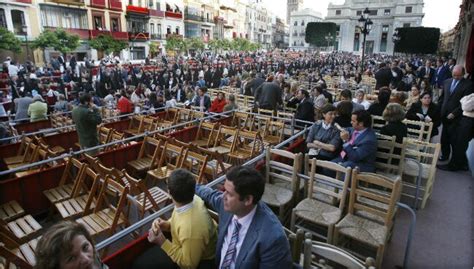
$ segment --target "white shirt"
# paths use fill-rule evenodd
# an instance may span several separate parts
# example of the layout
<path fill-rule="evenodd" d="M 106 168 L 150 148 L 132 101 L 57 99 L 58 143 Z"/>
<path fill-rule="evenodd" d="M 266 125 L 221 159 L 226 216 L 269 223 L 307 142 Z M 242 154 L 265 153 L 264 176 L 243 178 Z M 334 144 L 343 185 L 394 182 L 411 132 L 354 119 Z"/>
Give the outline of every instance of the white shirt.
<path fill-rule="evenodd" d="M 232 237 L 232 234 L 234 230 L 234 220 L 237 220 L 241 226 L 239 231 L 238 240 L 236 247 L 235 260 L 231 263 L 230 268 L 233 269 L 235 268 L 235 263 L 239 254 L 242 244 L 244 240 L 249 227 L 253 219 L 256 212 L 257 206 L 255 206 L 247 215 L 239 219 L 234 215 L 227 229 L 227 233 L 224 240 L 221 251 L 221 259 L 219 263 L 219 268 L 221 268 L 222 264 Z"/>

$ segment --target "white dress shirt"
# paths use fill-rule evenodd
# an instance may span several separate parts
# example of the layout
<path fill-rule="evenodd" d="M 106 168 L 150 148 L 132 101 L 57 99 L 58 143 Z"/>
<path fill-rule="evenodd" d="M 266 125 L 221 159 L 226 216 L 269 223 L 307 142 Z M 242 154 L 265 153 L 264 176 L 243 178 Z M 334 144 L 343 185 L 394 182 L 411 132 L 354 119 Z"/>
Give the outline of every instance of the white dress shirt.
<path fill-rule="evenodd" d="M 227 229 L 227 233 L 224 240 L 221 251 L 221 259 L 219 263 L 219 268 L 221 268 L 223 260 L 226 254 L 229 244 L 231 240 L 234 229 L 234 220 L 237 220 L 241 226 L 239 231 L 238 240 L 236 247 L 235 259 L 230 266 L 231 269 L 235 269 L 235 263 L 239 254 L 242 244 L 244 240 L 249 227 L 253 219 L 256 212 L 257 206 L 255 206 L 247 215 L 239 219 L 234 215 Z"/>

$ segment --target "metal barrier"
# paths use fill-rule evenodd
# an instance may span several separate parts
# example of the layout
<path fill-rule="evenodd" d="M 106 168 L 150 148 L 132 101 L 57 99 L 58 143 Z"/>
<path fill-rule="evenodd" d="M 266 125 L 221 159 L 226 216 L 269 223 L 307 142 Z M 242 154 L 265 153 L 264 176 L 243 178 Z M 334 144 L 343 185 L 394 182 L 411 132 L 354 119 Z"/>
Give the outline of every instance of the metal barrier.
<path fill-rule="evenodd" d="M 157 218 L 173 209 L 174 205 L 171 204 L 167 206 L 154 213 L 149 215 L 130 226 L 97 244 L 95 249 L 100 250 L 114 243 L 151 222 Z M 275 148 L 280 148 L 306 133 L 308 129 L 304 129 L 281 143 L 275 146 Z M 244 163 L 243 165 L 250 165 L 254 164 L 265 157 L 265 153 L 263 153 Z M 212 187 L 224 181 L 225 179 L 225 175 L 223 175 L 214 180 L 205 186 Z"/>
<path fill-rule="evenodd" d="M 207 116 L 203 118 L 181 123 L 168 127 L 162 129 L 156 130 L 149 132 L 145 132 L 141 134 L 108 143 L 85 149 L 80 150 L 75 152 L 66 153 L 56 157 L 51 158 L 37 162 L 29 164 L 12 169 L 0 172 L 0 176 L 21 171 L 26 169 L 33 168 L 39 165 L 45 164 L 47 163 L 64 159 L 66 157 L 70 157 L 91 151 L 97 150 L 106 147 L 130 141 L 150 135 L 174 129 L 180 127 L 188 125 L 192 123 L 196 123 L 208 119 L 212 119 L 218 116 L 224 116 L 228 114 L 233 112 L 233 110 L 213 115 Z"/>

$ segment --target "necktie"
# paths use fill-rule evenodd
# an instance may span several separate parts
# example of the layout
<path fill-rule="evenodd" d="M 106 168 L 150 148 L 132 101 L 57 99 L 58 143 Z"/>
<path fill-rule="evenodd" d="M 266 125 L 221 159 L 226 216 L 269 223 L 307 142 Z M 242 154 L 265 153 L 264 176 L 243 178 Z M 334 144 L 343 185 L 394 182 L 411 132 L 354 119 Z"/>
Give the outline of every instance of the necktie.
<path fill-rule="evenodd" d="M 239 224 L 237 220 L 233 220 L 234 228 L 229 245 L 223 260 L 221 267 L 221 269 L 230 269 L 232 262 L 235 262 L 236 248 L 239 238 L 239 232 L 241 225 L 242 224 Z"/>
<path fill-rule="evenodd" d="M 350 145 L 354 145 L 353 144 L 355 140 L 359 134 L 359 131 L 354 131 L 349 142 Z M 344 159 L 347 154 L 343 149 L 340 154 L 341 158 Z"/>
<path fill-rule="evenodd" d="M 450 90 L 451 95 L 452 94 L 457 86 L 457 85 L 459 81 L 457 80 L 455 80 L 453 79 Z"/>

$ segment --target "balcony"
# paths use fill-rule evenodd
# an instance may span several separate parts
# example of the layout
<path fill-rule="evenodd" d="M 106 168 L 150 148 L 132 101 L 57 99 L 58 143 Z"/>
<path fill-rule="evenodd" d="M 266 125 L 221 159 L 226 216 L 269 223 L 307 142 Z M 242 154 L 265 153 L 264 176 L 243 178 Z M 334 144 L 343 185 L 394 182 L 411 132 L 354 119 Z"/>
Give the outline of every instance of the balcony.
<path fill-rule="evenodd" d="M 166 39 L 173 37 L 179 38 L 183 38 L 183 36 L 179 34 L 172 33 L 170 34 L 166 34 Z"/>
<path fill-rule="evenodd" d="M 32 0 L 16 0 L 16 2 L 28 4 L 31 4 L 32 2 Z"/>
<path fill-rule="evenodd" d="M 109 9 L 114 10 L 122 11 L 122 2 L 119 0 L 109 0 Z"/>
<path fill-rule="evenodd" d="M 90 6 L 92 7 L 105 8 L 106 6 L 106 0 L 91 0 L 90 2 Z"/>
<path fill-rule="evenodd" d="M 155 17 L 159 17 L 163 18 L 165 16 L 165 12 L 158 10 L 153 9 L 149 9 L 149 15 Z"/>
<path fill-rule="evenodd" d="M 90 36 L 89 30 L 87 29 L 66 28 L 65 28 L 61 28 L 70 34 L 74 34 L 79 36 L 81 40 L 88 40 Z M 54 31 L 58 28 L 55 27 L 45 27 L 44 26 L 45 30 L 49 30 Z"/>
<path fill-rule="evenodd" d="M 153 40 L 161 40 L 165 39 L 165 36 L 161 34 L 151 34 L 150 39 Z"/>
<path fill-rule="evenodd" d="M 51 0 L 49 1 L 61 4 L 74 5 L 81 6 L 85 5 L 85 0 Z"/>
<path fill-rule="evenodd" d="M 199 21 L 199 22 L 203 21 L 203 18 L 201 16 L 193 14 L 185 13 L 184 16 L 185 20 Z"/>
<path fill-rule="evenodd" d="M 141 32 L 142 33 L 136 33 L 128 32 L 128 37 L 130 41 L 134 41 L 138 40 L 139 41 L 144 41 L 149 40 L 150 36 L 149 33 L 145 33 Z"/>
<path fill-rule="evenodd" d="M 109 31 L 97 30 L 90 30 L 90 38 L 92 39 L 98 37 L 100 35 L 110 35 L 110 32 Z"/>
<path fill-rule="evenodd" d="M 128 32 L 124 32 L 112 31 L 111 33 L 113 38 L 117 40 L 128 40 L 129 38 Z"/>
<path fill-rule="evenodd" d="M 165 14 L 166 17 L 169 18 L 182 19 L 183 16 L 182 13 L 179 13 L 171 11 L 166 11 Z"/>
<path fill-rule="evenodd" d="M 126 9 L 127 12 L 130 12 L 144 14 L 148 15 L 149 13 L 149 9 L 147 8 L 136 6 L 134 6 L 128 5 Z"/>

